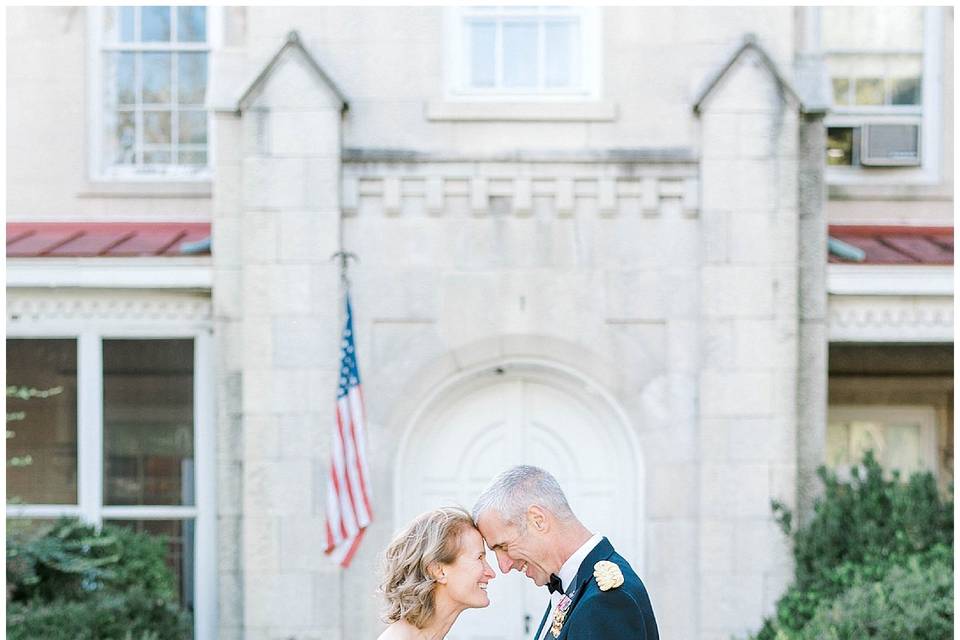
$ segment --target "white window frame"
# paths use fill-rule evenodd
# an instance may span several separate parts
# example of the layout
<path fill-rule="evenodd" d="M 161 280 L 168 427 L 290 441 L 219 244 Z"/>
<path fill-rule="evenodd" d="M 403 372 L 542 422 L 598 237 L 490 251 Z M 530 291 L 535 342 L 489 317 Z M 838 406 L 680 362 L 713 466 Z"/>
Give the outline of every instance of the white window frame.
<path fill-rule="evenodd" d="M 88 178 L 94 182 L 138 182 L 142 183 L 185 182 L 211 182 L 213 174 L 215 141 L 214 120 L 210 104 L 211 64 L 214 51 L 222 47 L 223 31 L 223 6 L 200 5 L 206 7 L 207 41 L 199 46 L 181 42 L 182 47 L 208 53 L 207 94 L 205 107 L 207 111 L 207 165 L 203 167 L 140 168 L 124 166 L 106 166 L 103 144 L 104 105 L 103 52 L 113 48 L 124 49 L 128 48 L 121 45 L 106 45 L 103 40 L 103 23 L 105 6 L 87 7 L 87 28 L 88 38 L 87 61 L 87 104 Z M 138 45 L 138 48 L 149 48 L 149 45 Z"/>
<path fill-rule="evenodd" d="M 213 380 L 214 344 L 211 328 L 182 326 L 131 327 L 126 322 L 111 322 L 108 318 L 96 327 L 67 320 L 32 323 L 29 327 L 8 327 L 7 338 L 58 339 L 75 339 L 77 343 L 77 461 L 78 501 L 76 505 L 6 505 L 6 516 L 13 518 L 36 518 L 77 517 L 97 527 L 109 519 L 149 520 L 192 519 L 194 523 L 194 638 L 204 640 L 216 637 L 217 613 L 215 422 L 215 388 Z M 103 506 L 103 380 L 102 355 L 103 339 L 176 339 L 191 338 L 194 342 L 194 446 L 196 463 L 195 486 L 195 504 L 191 506 Z"/>
<path fill-rule="evenodd" d="M 580 56 L 581 66 L 581 86 L 573 88 L 506 88 L 502 87 L 480 88 L 469 86 L 466 70 L 466 33 L 463 22 L 472 14 L 470 7 L 446 7 L 444 15 L 444 66 L 445 86 L 444 99 L 451 101 L 490 102 L 552 102 L 595 101 L 601 98 L 602 43 L 602 10 L 598 7 L 575 7 L 580 18 L 581 40 Z M 491 14 L 491 17 L 505 17 L 505 14 Z"/>
<path fill-rule="evenodd" d="M 942 179 L 942 140 L 944 127 L 942 109 L 944 23 L 942 7 L 925 7 L 923 19 L 922 97 L 920 106 L 885 106 L 881 107 L 833 106 L 824 123 L 824 127 L 850 127 L 871 124 L 920 124 L 920 138 L 921 165 L 914 167 L 875 167 L 826 165 L 825 178 L 829 185 L 859 185 L 868 186 L 897 184 L 928 185 L 939 183 Z M 808 50 L 824 53 L 821 41 L 821 26 L 822 12 L 820 7 L 806 7 L 809 28 L 807 43 Z M 827 77 L 827 95 L 832 96 L 832 88 Z"/>
<path fill-rule="evenodd" d="M 872 421 L 881 423 L 896 422 L 914 422 L 920 425 L 921 449 L 922 460 L 925 470 L 930 471 L 938 480 L 940 473 L 937 446 L 937 408 L 932 405 L 863 405 L 846 404 L 842 405 L 829 405 L 827 425 L 838 422 L 861 421 Z M 851 467 L 843 466 L 834 468 L 842 478 L 849 477 Z"/>

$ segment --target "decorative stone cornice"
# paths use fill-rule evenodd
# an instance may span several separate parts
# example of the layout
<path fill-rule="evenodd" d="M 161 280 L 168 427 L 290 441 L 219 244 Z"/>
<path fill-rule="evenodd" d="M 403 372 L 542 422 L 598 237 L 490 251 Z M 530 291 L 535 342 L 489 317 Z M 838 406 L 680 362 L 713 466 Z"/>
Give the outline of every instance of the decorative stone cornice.
<path fill-rule="evenodd" d="M 696 164 L 683 161 L 672 162 L 660 160 L 615 162 L 566 160 L 514 162 L 501 159 L 488 162 L 453 161 L 449 159 L 377 161 L 367 158 L 345 161 L 343 166 L 342 207 L 347 216 L 372 211 L 389 216 L 409 212 L 442 217 L 453 199 L 466 201 L 471 214 L 479 217 L 506 213 L 518 216 L 532 215 L 536 198 L 559 217 L 573 215 L 583 202 L 600 217 L 634 216 L 659 217 L 663 200 L 677 200 L 684 216 L 695 217 L 699 214 L 699 184 Z"/>
<path fill-rule="evenodd" d="M 212 305 L 209 296 L 198 294 L 152 293 L 108 291 L 83 291 L 57 289 L 53 290 L 8 290 L 7 305 L 7 328 L 29 326 L 40 322 L 99 321 L 131 321 L 141 323 L 170 323 L 183 324 L 212 323 Z"/>
<path fill-rule="evenodd" d="M 953 299 L 947 296 L 829 296 L 829 340 L 839 342 L 953 342 Z"/>

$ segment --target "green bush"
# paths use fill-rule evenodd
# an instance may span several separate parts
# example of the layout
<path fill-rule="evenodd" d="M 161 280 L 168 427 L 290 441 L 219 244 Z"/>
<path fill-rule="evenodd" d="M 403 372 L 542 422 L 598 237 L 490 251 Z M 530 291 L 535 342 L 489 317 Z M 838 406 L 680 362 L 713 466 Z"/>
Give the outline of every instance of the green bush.
<path fill-rule="evenodd" d="M 844 627 L 861 623 L 869 626 L 869 619 L 856 617 L 869 615 L 867 606 L 849 607 L 850 602 L 864 603 L 864 593 L 883 593 L 892 600 L 887 604 L 890 611 L 899 606 L 911 609 L 912 615 L 926 615 L 943 609 L 943 601 L 925 608 L 912 607 L 909 587 L 893 588 L 891 581 L 920 573 L 941 571 L 946 567 L 952 577 L 953 505 L 939 494 L 934 478 L 930 473 L 915 474 L 903 483 L 896 473 L 887 478 L 872 454 L 868 453 L 859 469 L 853 470 L 851 482 L 841 482 L 834 473 L 822 468 L 818 472 L 824 485 L 824 495 L 817 501 L 811 521 L 799 530 L 792 527 L 792 513 L 781 504 L 773 504 L 776 516 L 786 534 L 792 539 L 795 559 L 795 581 L 778 602 L 775 615 L 764 623 L 755 640 L 796 640 L 830 638 L 831 618 L 828 612 L 839 602 L 846 602 Z M 887 617 L 873 635 L 858 631 L 857 637 L 880 638 L 899 637 Z M 926 621 L 927 629 L 941 629 L 944 619 L 935 616 Z M 952 585 L 950 599 L 945 605 L 949 615 L 947 623 L 952 631 Z M 805 635 L 816 617 L 817 621 L 816 635 Z M 952 559 L 948 564 L 942 560 L 946 554 Z M 916 585 L 917 581 L 907 580 L 907 585 Z"/>
<path fill-rule="evenodd" d="M 915 556 L 904 566 L 893 566 L 882 580 L 857 584 L 849 589 L 833 602 L 822 604 L 800 634 L 801 640 L 859 640 L 863 638 L 882 640 L 945 640 L 953 637 L 953 549 L 939 547 L 947 550 L 925 565 L 921 560 L 922 555 Z"/>
<path fill-rule="evenodd" d="M 190 614 L 179 607 L 175 600 L 174 578 L 164 561 L 165 547 L 163 539 L 117 527 L 105 526 L 100 530 L 74 519 L 62 519 L 40 534 L 27 530 L 14 520 L 8 520 L 7 553 L 7 634 L 11 640 L 57 640 L 69 638 L 99 640 L 180 640 L 191 637 L 192 625 Z"/>
<path fill-rule="evenodd" d="M 191 617 L 174 602 L 149 596 L 141 587 L 123 593 L 97 592 L 82 600 L 56 600 L 49 602 L 34 600 L 27 603 L 7 603 L 7 639 L 12 640 L 182 640 L 193 637 Z"/>

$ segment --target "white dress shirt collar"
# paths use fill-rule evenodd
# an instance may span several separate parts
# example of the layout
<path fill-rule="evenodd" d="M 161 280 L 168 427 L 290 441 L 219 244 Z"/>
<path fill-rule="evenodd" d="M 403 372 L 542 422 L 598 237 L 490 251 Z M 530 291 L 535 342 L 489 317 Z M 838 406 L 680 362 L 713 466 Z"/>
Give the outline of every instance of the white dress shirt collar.
<path fill-rule="evenodd" d="M 583 561 L 603 538 L 600 534 L 595 534 L 573 553 L 562 566 L 558 574 L 564 593 L 568 590 L 574 580 Z"/>

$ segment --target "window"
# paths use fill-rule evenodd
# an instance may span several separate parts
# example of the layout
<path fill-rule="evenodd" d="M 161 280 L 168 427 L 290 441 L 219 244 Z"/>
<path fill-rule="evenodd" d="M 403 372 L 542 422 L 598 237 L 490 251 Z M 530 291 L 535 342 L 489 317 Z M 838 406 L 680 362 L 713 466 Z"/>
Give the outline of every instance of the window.
<path fill-rule="evenodd" d="M 868 450 L 872 450 L 877 460 L 885 470 L 899 470 L 904 478 L 914 472 L 928 470 L 937 474 L 936 428 L 936 413 L 934 407 L 920 406 L 886 406 L 872 405 L 862 406 L 844 405 L 829 407 L 827 434 L 827 463 L 843 474 L 848 473 L 851 467 L 859 463 Z"/>
<path fill-rule="evenodd" d="M 7 468 L 7 501 L 49 505 L 77 505 L 77 345 L 75 339 L 41 340 L 7 340 L 8 427 L 7 458 L 13 461 Z"/>
<path fill-rule="evenodd" d="M 467 7 L 451 10 L 451 60 L 455 61 L 450 85 L 453 96 L 520 98 L 524 97 L 587 98 L 596 97 L 598 69 L 598 10 L 579 7 L 539 7 L 509 6 L 505 7 Z"/>
<path fill-rule="evenodd" d="M 7 382 L 16 391 L 8 400 L 8 413 L 15 416 L 9 425 L 8 454 L 7 478 L 8 494 L 7 515 L 30 527 L 60 516 L 76 516 L 98 525 L 105 522 L 165 536 L 168 544 L 167 562 L 174 573 L 181 603 L 197 617 L 198 630 L 208 623 L 212 603 L 205 589 L 197 589 L 198 579 L 209 585 L 214 576 L 201 577 L 203 569 L 198 566 L 198 527 L 204 527 L 206 540 L 212 540 L 209 490 L 198 501 L 198 467 L 212 463 L 199 452 L 206 450 L 199 436 L 209 433 L 195 374 L 206 360 L 208 334 L 175 337 L 107 337 L 87 333 L 73 338 L 7 338 Z"/>
<path fill-rule="evenodd" d="M 93 10 L 95 27 L 100 39 L 95 52 L 95 68 L 100 70 L 94 141 L 100 178 L 140 178 L 152 176 L 186 178 L 206 175 L 209 162 L 209 115 L 206 105 L 211 28 L 207 8 L 196 6 L 147 6 L 125 7 L 114 6 Z"/>
<path fill-rule="evenodd" d="M 830 77 L 834 106 L 838 108 L 851 107 L 916 107 L 922 104 L 921 81 L 923 73 L 923 7 L 823 7 L 821 32 L 824 51 Z"/>
<path fill-rule="evenodd" d="M 843 175 L 863 177 L 864 168 L 898 168 L 898 177 L 922 177 L 918 172 L 938 166 L 938 150 L 940 72 L 942 26 L 939 9 L 910 6 L 825 6 L 816 9 L 819 45 L 827 71 L 832 107 L 828 120 L 826 159 L 833 182 Z"/>

